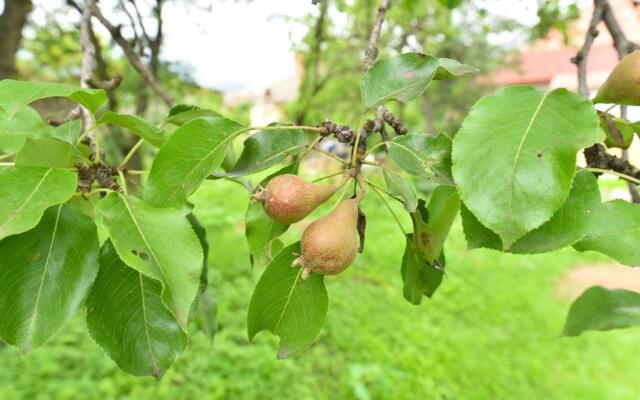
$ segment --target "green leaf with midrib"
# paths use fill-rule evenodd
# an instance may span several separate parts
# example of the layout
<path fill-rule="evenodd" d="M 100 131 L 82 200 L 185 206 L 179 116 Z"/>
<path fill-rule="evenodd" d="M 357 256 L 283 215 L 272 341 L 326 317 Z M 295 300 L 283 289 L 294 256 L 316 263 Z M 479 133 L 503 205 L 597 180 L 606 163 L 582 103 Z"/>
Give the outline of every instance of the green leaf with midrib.
<path fill-rule="evenodd" d="M 453 143 L 453 176 L 464 203 L 482 224 L 500 235 L 505 250 L 510 248 L 517 239 L 549 220 L 565 201 L 569 194 L 575 172 L 576 155 L 579 150 L 604 139 L 604 134 L 598 126 L 598 119 L 591 103 L 564 89 L 558 89 L 545 94 L 530 86 L 513 86 L 502 89 L 478 102 L 466 118 Z"/>

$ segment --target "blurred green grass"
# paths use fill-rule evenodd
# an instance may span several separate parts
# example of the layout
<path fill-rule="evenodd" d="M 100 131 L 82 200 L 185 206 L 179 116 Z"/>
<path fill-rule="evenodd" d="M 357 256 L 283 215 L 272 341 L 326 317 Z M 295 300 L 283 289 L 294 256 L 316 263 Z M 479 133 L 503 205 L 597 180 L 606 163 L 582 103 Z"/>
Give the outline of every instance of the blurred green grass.
<path fill-rule="evenodd" d="M 241 187 L 229 182 L 207 182 L 195 196 L 196 214 L 206 226 L 211 247 L 210 290 L 219 302 L 219 331 L 213 344 L 198 331 L 192 334 L 186 351 L 160 383 L 150 378 L 134 378 L 120 371 L 88 336 L 82 316 L 75 318 L 46 346 L 23 358 L 13 347 L 0 348 L 0 400 L 25 399 L 435 399 L 635 399 L 640 391 L 640 359 L 632 352 L 640 337 L 638 329 L 591 334 L 569 339 L 559 336 L 569 304 L 554 295 L 556 281 L 574 265 L 608 260 L 593 253 L 581 254 L 570 249 L 537 256 L 514 256 L 487 250 L 467 251 L 459 223 L 454 228 L 446 247 L 448 276 L 433 300 L 425 299 L 421 306 L 413 306 L 402 298 L 400 266 L 405 240 L 377 196 L 369 195 L 363 205 L 368 218 L 366 251 L 345 274 L 326 279 L 331 302 L 326 324 L 313 348 L 294 359 L 276 360 L 277 338 L 262 332 L 251 345 L 247 340 L 245 318 L 251 292 L 263 269 L 251 267 L 243 232 L 243 217 L 249 195 Z M 284 237 L 294 241 L 303 227 L 295 226 Z"/>

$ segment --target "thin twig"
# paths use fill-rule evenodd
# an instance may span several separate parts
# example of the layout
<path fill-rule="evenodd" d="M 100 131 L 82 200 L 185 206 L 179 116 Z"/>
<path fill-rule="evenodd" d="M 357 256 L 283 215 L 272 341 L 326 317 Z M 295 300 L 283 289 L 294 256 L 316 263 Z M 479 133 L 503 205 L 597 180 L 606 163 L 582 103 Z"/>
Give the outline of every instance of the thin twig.
<path fill-rule="evenodd" d="M 92 8 L 94 5 L 94 0 L 85 0 L 85 6 L 82 13 L 82 17 L 80 29 L 80 42 L 83 55 L 81 64 L 80 83 L 81 88 L 90 88 L 90 82 L 93 78 L 93 72 L 95 67 L 96 51 L 94 44 L 91 40 L 91 26 Z M 98 164 L 100 160 L 100 151 L 96 147 L 96 137 L 91 133 L 95 124 L 93 117 L 89 111 L 85 107 L 81 108 L 82 114 L 83 129 L 86 132 L 95 153 L 95 160 Z"/>
<path fill-rule="evenodd" d="M 94 4 L 92 4 L 92 13 L 109 32 L 114 40 L 120 47 L 131 64 L 136 70 L 146 81 L 149 85 L 163 100 L 169 107 L 175 106 L 176 102 L 172 95 L 159 83 L 152 72 L 136 53 L 131 43 L 122 36 L 119 26 L 115 26 L 104 16 L 99 8 Z"/>
<path fill-rule="evenodd" d="M 386 12 L 390 5 L 390 0 L 382 0 L 378 9 L 378 14 L 369 38 L 368 46 L 365 52 L 364 69 L 366 71 L 372 66 L 375 61 L 377 57 L 379 52 L 378 47 L 378 43 L 380 38 L 381 30 L 383 23 L 385 19 Z"/>

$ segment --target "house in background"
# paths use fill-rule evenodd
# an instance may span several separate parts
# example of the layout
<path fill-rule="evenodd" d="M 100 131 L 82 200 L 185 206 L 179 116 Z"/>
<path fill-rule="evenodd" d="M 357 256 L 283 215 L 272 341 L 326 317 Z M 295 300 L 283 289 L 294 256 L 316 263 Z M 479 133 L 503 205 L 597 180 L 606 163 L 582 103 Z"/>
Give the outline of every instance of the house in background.
<path fill-rule="evenodd" d="M 494 83 L 499 86 L 519 84 L 531 84 L 546 90 L 563 87 L 577 92 L 577 66 L 571 62 L 583 44 L 590 23 L 593 10 L 593 2 L 582 10 L 579 20 L 574 22 L 572 30 L 569 34 L 569 42 L 565 43 L 561 34 L 556 31 L 551 31 L 548 37 L 522 48 L 519 55 L 520 61 L 516 68 L 499 70 L 494 77 Z M 588 87 L 593 95 L 604 82 L 611 71 L 618 62 L 618 56 L 613 43 L 613 39 L 602 21 L 598 27 L 599 34 L 594 41 L 587 62 L 587 71 Z M 609 0 L 615 16 L 628 39 L 640 44 L 640 0 Z M 629 151 L 630 158 L 633 162 L 640 163 L 640 144 L 637 137 Z M 628 107 L 628 118 L 633 121 L 640 120 L 640 107 Z"/>

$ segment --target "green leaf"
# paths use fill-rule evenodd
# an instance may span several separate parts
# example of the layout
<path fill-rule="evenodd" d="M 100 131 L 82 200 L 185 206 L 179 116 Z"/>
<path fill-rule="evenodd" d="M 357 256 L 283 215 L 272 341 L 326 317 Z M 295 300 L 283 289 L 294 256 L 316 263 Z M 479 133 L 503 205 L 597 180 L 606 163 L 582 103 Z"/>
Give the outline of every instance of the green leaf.
<path fill-rule="evenodd" d="M 412 233 L 406 236 L 406 246 L 402 261 L 401 273 L 403 281 L 403 294 L 406 300 L 415 305 L 421 304 L 423 295 L 431 298 L 440 285 L 442 281 L 444 273 L 442 269 L 443 265 L 438 268 L 426 261 L 416 249 L 415 244 L 415 239 Z"/>
<path fill-rule="evenodd" d="M 101 89 L 91 89 L 81 88 L 64 84 L 47 82 L 31 82 L 5 79 L 0 82 L 0 107 L 11 114 L 15 113 L 19 107 L 25 106 L 37 100 L 52 97 L 64 97 L 76 102 L 84 106 L 93 114 L 105 103 L 107 99 L 106 92 Z"/>
<path fill-rule="evenodd" d="M 463 64 L 456 60 L 447 58 L 439 58 L 439 66 L 433 79 L 436 80 L 442 80 L 454 78 L 464 75 L 469 74 L 475 73 L 479 72 L 479 69 L 465 64 Z"/>
<path fill-rule="evenodd" d="M 256 201 L 251 201 L 248 205 L 245 217 L 245 233 L 252 258 L 252 264 L 264 265 L 272 258 L 271 249 L 271 242 L 288 230 L 289 225 L 284 225 L 276 222 L 269 218 L 264 211 L 261 203 Z"/>
<path fill-rule="evenodd" d="M 75 145 L 79 137 L 81 129 L 82 123 L 80 119 L 76 119 L 62 124 L 55 128 L 52 134 L 53 137 L 68 143 L 72 145 Z"/>
<path fill-rule="evenodd" d="M 447 79 L 469 73 L 477 72 L 477 69 L 460 63 L 455 60 L 445 58 L 441 59 L 432 56 L 414 52 L 402 54 L 388 58 L 379 60 L 366 72 L 361 85 L 362 97 L 366 110 L 393 99 L 403 102 L 407 102 L 421 95 L 433 80 Z"/>
<path fill-rule="evenodd" d="M 303 351 L 313 342 L 323 326 L 328 307 L 328 298 L 324 283 L 324 276 L 319 274 L 312 274 L 304 281 L 301 276 L 303 268 L 292 268 L 292 263 L 296 257 L 295 253 L 300 253 L 299 242 L 283 249 L 271 262 L 266 268 L 255 289 L 250 302 L 248 313 L 248 334 L 251 341 L 259 331 L 267 330 L 280 337 L 280 344 L 279 357 L 283 358 Z"/>
<path fill-rule="evenodd" d="M 418 205 L 418 199 L 416 191 L 413 185 L 402 177 L 386 169 L 383 169 L 384 178 L 388 189 L 390 193 L 403 199 L 404 205 L 407 212 L 415 212 Z"/>
<path fill-rule="evenodd" d="M 200 118 L 185 124 L 178 128 L 162 147 L 156 156 L 150 172 L 145 190 L 145 200 L 150 204 L 161 207 L 182 207 L 186 201 L 186 197 L 193 193 L 207 177 L 219 167 L 224 158 L 228 144 L 240 134 L 246 131 L 245 127 L 235 122 L 225 118 Z"/>
<path fill-rule="evenodd" d="M 103 247 L 100 256 L 100 269 L 87 303 L 87 325 L 90 333 L 96 342 L 119 367 L 130 374 L 140 376 L 148 375 L 160 378 L 181 354 L 186 345 L 187 339 L 175 318 L 162 302 L 162 284 L 155 280 L 128 266 L 120 259 L 111 242 L 107 241 Z"/>
<path fill-rule="evenodd" d="M 551 219 L 538 228 L 533 230 L 515 242 L 509 251 L 515 253 L 526 254 L 541 253 L 558 249 L 571 245 L 585 237 L 589 228 L 589 221 L 599 208 L 601 199 L 597 180 L 590 171 L 582 170 L 576 174 L 569 197 L 560 209 L 555 213 Z"/>
<path fill-rule="evenodd" d="M 484 248 L 502 250 L 502 241 L 499 235 L 482 225 L 468 208 L 463 203 L 461 206 L 461 214 L 463 229 L 467 243 L 468 249 Z"/>
<path fill-rule="evenodd" d="M 421 95 L 427 88 L 434 76 L 439 66 L 439 62 L 436 57 L 419 53 L 407 53 L 379 60 L 364 74 L 361 86 L 362 99 L 366 109 L 381 105 L 387 101 L 393 99 L 403 102 L 407 102 Z"/>
<path fill-rule="evenodd" d="M 0 150 L 6 151 L 11 153 L 16 152 L 22 147 L 26 139 L 30 137 L 35 138 L 50 136 L 54 130 L 50 125 L 46 124 L 35 110 L 29 107 L 26 107 L 11 115 L 0 108 Z"/>
<path fill-rule="evenodd" d="M 178 210 L 153 207 L 134 197 L 126 197 L 113 191 L 97 203 L 96 210 L 102 217 L 110 238 L 120 257 L 125 263 L 140 272 L 163 283 L 162 299 L 164 303 L 177 319 L 184 330 L 186 327 L 190 310 L 198 290 L 203 264 L 203 250 L 188 220 Z"/>
<path fill-rule="evenodd" d="M 196 106 L 182 104 L 174 107 L 171 109 L 169 115 L 165 120 L 166 123 L 170 123 L 179 126 L 191 121 L 191 120 L 204 117 L 221 117 L 221 114 L 212 110 L 206 109 L 202 109 Z"/>
<path fill-rule="evenodd" d="M 567 199 L 575 173 L 576 155 L 578 150 L 604 140 L 603 131 L 599 129 L 597 115 L 590 102 L 564 89 L 557 89 L 546 94 L 531 86 L 513 86 L 502 89 L 478 102 L 466 118 L 453 143 L 453 177 L 465 204 L 484 226 L 501 235 L 504 249 L 509 249 L 516 240 L 549 220 Z"/>
<path fill-rule="evenodd" d="M 416 251 L 430 264 L 435 263 L 439 258 L 452 225 L 460 209 L 460 200 L 454 187 L 442 185 L 433 190 L 428 206 L 425 209 L 425 202 L 420 199 L 417 212 L 411 213 L 414 229 L 415 243 Z"/>
<path fill-rule="evenodd" d="M 626 149 L 630 146 L 637 128 L 632 123 L 625 119 L 615 117 L 607 113 L 599 113 L 600 119 L 600 126 L 606 135 L 605 144 L 608 148 L 619 148 Z"/>
<path fill-rule="evenodd" d="M 569 246 L 584 238 L 588 231 L 589 220 L 598 209 L 600 205 L 600 194 L 596 178 L 588 170 L 581 170 L 576 174 L 570 195 L 565 203 L 548 222 L 528 233 L 514 243 L 508 252 L 523 254 L 530 254 L 547 252 Z M 489 229 L 483 226 L 469 210 L 463 207 L 462 218 L 464 231 L 470 248 L 486 247 L 501 250 L 502 244 L 500 237 Z"/>
<path fill-rule="evenodd" d="M 45 210 L 51 206 L 65 202 L 75 194 L 77 183 L 77 175 L 72 171 L 32 167 L 0 168 L 0 239 L 19 233 L 27 231 L 37 225 Z"/>
<path fill-rule="evenodd" d="M 586 331 L 602 331 L 625 328 L 640 325 L 640 293 L 622 289 L 609 289 L 599 286 L 594 286 L 585 291 L 571 306 L 565 324 L 563 334 L 567 336 L 577 336 Z"/>
<path fill-rule="evenodd" d="M 145 120 L 135 115 L 122 114 L 109 111 L 104 113 L 97 122 L 99 124 L 105 124 L 116 125 L 127 129 L 136 135 L 153 145 L 159 147 L 164 143 L 165 139 L 162 130 L 155 127 Z"/>
<path fill-rule="evenodd" d="M 50 207 L 35 228 L 27 232 L 0 240 L 0 333 L 0 337 L 8 343 L 18 346 L 21 352 L 25 353 L 44 344 L 74 315 L 86 296 L 96 276 L 98 268 L 98 243 L 96 228 L 91 219 L 81 213 L 70 205 Z"/>
<path fill-rule="evenodd" d="M 582 251 L 593 250 L 607 255 L 628 266 L 640 266 L 640 205 L 631 203 L 621 200 L 613 200 L 600 205 L 588 220 L 588 233 L 584 239 L 574 245 L 577 250 Z"/>
<path fill-rule="evenodd" d="M 44 138 L 34 139 L 28 138 L 20 151 L 16 155 L 15 165 L 19 167 L 36 167 L 59 168 L 71 168 L 77 163 L 77 154 L 75 148 L 68 143 L 54 138 Z"/>
<path fill-rule="evenodd" d="M 224 175 L 233 176 L 239 176 L 246 175 L 258 172 L 280 163 L 289 155 L 296 154 L 302 151 L 308 144 L 307 135 L 301 130 L 275 130 L 271 131 L 261 131 L 254 134 L 244 141 L 242 154 L 232 169 Z"/>
<path fill-rule="evenodd" d="M 387 144 L 390 157 L 397 165 L 409 174 L 419 177 L 425 177 L 432 176 L 426 168 L 430 168 L 438 176 L 437 180 L 442 183 L 451 182 L 451 156 L 452 140 L 444 134 L 440 134 L 436 136 L 425 134 L 409 134 L 411 135 L 397 136 Z"/>
<path fill-rule="evenodd" d="M 264 265 L 270 261 L 272 257 L 272 241 L 287 231 L 289 225 L 280 224 L 274 221 L 266 214 L 261 203 L 256 201 L 251 201 L 248 205 L 247 211 L 245 217 L 245 232 L 251 255 L 251 260 L 252 264 Z M 260 186 L 265 187 L 271 179 L 282 174 L 297 174 L 297 164 L 287 166 L 272 174 L 260 182 Z"/>
<path fill-rule="evenodd" d="M 189 321 L 191 321 L 195 317 L 199 307 L 201 298 L 207 289 L 208 285 L 208 277 L 209 267 L 208 263 L 209 251 L 210 250 L 206 235 L 206 230 L 197 217 L 193 213 L 189 213 L 187 218 L 197 237 L 203 252 L 203 263 L 200 276 L 199 287 L 196 298 L 193 302 L 191 307 Z"/>

